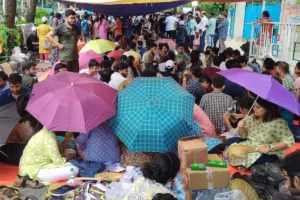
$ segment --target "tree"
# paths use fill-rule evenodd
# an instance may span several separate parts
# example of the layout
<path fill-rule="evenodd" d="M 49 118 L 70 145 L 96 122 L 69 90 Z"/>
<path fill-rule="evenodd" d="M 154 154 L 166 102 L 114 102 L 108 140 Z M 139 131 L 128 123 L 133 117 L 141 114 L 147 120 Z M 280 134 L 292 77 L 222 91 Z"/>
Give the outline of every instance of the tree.
<path fill-rule="evenodd" d="M 15 24 L 16 10 L 17 4 L 17 0 L 4 0 L 5 5 L 4 10 L 5 11 L 4 15 L 6 23 L 6 26 L 9 28 L 14 28 Z"/>
<path fill-rule="evenodd" d="M 29 0 L 28 2 L 27 0 L 27 5 L 26 20 L 27 23 L 34 23 L 36 11 L 37 4 L 38 0 Z"/>

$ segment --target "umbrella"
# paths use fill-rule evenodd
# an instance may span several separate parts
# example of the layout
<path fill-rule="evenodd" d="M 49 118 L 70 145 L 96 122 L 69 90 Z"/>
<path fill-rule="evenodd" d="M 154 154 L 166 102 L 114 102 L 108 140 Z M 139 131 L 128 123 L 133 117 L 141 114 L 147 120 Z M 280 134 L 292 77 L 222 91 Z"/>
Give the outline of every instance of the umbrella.
<path fill-rule="evenodd" d="M 120 59 L 122 55 L 123 54 L 121 50 L 115 50 L 117 51 L 113 51 L 109 53 L 108 52 L 108 56 L 107 54 L 108 58 L 115 58 L 116 60 L 120 60 Z"/>
<path fill-rule="evenodd" d="M 98 61 L 99 63 L 104 60 L 103 56 L 101 56 L 92 50 L 90 50 L 79 54 L 79 70 L 85 69 L 88 68 L 89 61 L 92 59 L 94 59 Z M 53 65 L 48 74 L 49 76 L 53 76 L 55 72 L 54 71 L 54 67 L 55 69 L 56 64 L 60 63 L 60 60 Z"/>
<path fill-rule="evenodd" d="M 50 77 L 45 80 L 34 85 L 31 97 L 26 110 L 30 113 L 50 131 L 65 131 L 86 133 L 94 128 L 106 120 L 115 115 L 115 104 L 117 91 L 105 84 L 86 74 L 81 74 L 69 72 L 61 72 L 53 76 Z"/>
<path fill-rule="evenodd" d="M 160 39 L 155 42 L 158 46 L 159 43 L 167 43 L 171 49 L 176 49 L 176 43 L 171 39 Z"/>
<path fill-rule="evenodd" d="M 14 127 L 18 121 L 19 121 L 20 117 L 17 111 L 16 105 L 15 101 L 14 103 L 8 104 L 0 107 L 0 147 L 1 145 L 1 144 L 5 144 L 6 141 L 8 136 L 11 132 Z"/>
<path fill-rule="evenodd" d="M 223 76 L 231 81 L 236 83 L 251 91 L 256 94 L 262 98 L 271 102 L 292 112 L 300 116 L 300 105 L 298 101 L 295 96 L 288 91 L 277 81 L 271 76 L 266 75 L 248 71 L 241 69 L 229 69 L 229 70 L 218 72 L 217 73 Z"/>
<path fill-rule="evenodd" d="M 88 65 L 90 60 L 93 59 L 97 60 L 99 63 L 104 60 L 104 58 L 92 50 L 90 50 L 79 54 L 79 66 L 80 70 L 88 68 Z"/>
<path fill-rule="evenodd" d="M 119 92 L 117 104 L 117 113 L 115 117 L 111 119 L 111 127 L 113 131 L 132 152 L 164 152 L 172 150 L 177 145 L 177 141 L 181 138 L 187 136 L 192 129 L 193 121 L 193 115 L 194 97 L 184 89 L 170 77 L 165 77 L 163 78 L 137 78 L 125 88 Z"/>
<path fill-rule="evenodd" d="M 108 40 L 103 39 L 100 39 L 96 40 L 92 40 L 85 45 L 81 50 L 80 53 L 82 53 L 91 50 L 95 51 L 97 54 L 101 54 L 107 52 L 115 50 L 116 46 L 118 46 Z"/>

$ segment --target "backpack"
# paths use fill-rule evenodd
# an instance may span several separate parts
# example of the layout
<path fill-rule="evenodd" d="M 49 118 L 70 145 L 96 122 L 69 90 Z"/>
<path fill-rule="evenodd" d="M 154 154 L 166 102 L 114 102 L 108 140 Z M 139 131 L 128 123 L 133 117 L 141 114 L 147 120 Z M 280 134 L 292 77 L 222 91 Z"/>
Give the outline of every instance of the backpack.
<path fill-rule="evenodd" d="M 87 36 L 89 36 L 89 29 L 88 20 L 83 20 L 82 23 L 82 29 L 84 30 L 84 34 L 85 38 Z"/>
<path fill-rule="evenodd" d="M 266 200 L 271 200 L 274 193 L 279 192 L 279 186 L 284 180 L 285 182 L 285 177 L 282 172 L 278 164 L 274 163 L 264 163 L 266 164 L 253 166 L 251 169 L 252 172 L 251 179 L 252 180 L 250 184 L 255 190 L 260 198 Z"/>

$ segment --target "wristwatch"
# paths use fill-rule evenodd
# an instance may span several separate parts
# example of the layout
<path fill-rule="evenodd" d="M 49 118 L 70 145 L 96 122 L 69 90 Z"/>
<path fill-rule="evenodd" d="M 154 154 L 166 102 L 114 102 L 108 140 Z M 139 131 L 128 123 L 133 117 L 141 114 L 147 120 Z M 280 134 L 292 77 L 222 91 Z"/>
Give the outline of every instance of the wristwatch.
<path fill-rule="evenodd" d="M 274 152 L 275 150 L 274 146 L 271 144 L 269 146 L 271 152 Z"/>

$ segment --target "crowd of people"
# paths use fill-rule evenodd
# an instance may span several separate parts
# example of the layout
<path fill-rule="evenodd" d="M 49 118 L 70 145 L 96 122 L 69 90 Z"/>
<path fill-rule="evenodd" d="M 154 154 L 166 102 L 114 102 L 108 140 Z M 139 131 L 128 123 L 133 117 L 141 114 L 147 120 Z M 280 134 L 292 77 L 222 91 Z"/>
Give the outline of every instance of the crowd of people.
<path fill-rule="evenodd" d="M 194 119 L 199 125 L 205 137 L 218 137 L 227 139 L 226 143 L 215 147 L 224 150 L 230 145 L 243 144 L 258 147 L 258 152 L 250 154 L 246 159 L 230 159 L 230 165 L 239 166 L 242 171 L 259 164 L 276 162 L 284 158 L 284 151 L 295 143 L 292 132 L 293 120 L 298 118 L 285 109 L 265 100 L 248 90 L 217 74 L 222 71 L 235 68 L 272 76 L 290 92 L 300 100 L 300 61 L 294 69 L 295 77 L 291 76 L 289 64 L 283 61 L 276 62 L 271 58 L 266 58 L 261 66 L 255 62 L 250 62 L 248 57 L 239 51 L 225 46 L 229 26 L 226 14 L 220 14 L 216 19 L 214 13 L 210 13 L 208 20 L 205 11 L 200 12 L 174 15 L 170 13 L 137 17 L 109 17 L 102 15 L 86 16 L 80 20 L 72 10 L 66 10 L 64 24 L 61 20 L 61 15 L 56 15 L 49 25 L 46 18 L 41 19 L 43 23 L 36 29 L 32 29 L 33 35 L 37 35 L 39 39 L 29 36 L 28 47 L 35 51 L 39 48 L 40 62 L 47 60 L 50 53 L 58 55 L 60 62 L 54 66 L 55 74 L 65 71 L 85 73 L 119 91 L 137 77 L 170 77 L 195 97 Z M 57 138 L 58 132 L 54 133 L 47 130 L 25 110 L 31 89 L 36 82 L 36 63 L 30 61 L 23 69 L 23 75 L 14 74 L 8 75 L 0 71 L 0 107 L 17 101 L 18 112 L 22 118 L 9 136 L 6 142 L 0 149 L 6 155 L 0 154 L 0 161 L 13 163 L 21 165 L 17 183 L 21 182 L 27 174 L 30 178 L 24 181 L 34 187 L 40 187 L 36 181 L 51 182 L 67 179 L 71 175 L 78 176 L 78 168 L 67 162 L 75 158 L 75 151 L 66 151 L 70 142 L 74 141 L 78 152 L 83 160 L 105 163 L 120 163 L 124 146 L 110 129 L 107 123 L 103 123 L 88 133 L 84 134 L 68 133 L 64 134 L 64 139 L 58 145 Z M 146 163 L 142 170 L 144 178 L 137 181 L 126 199 L 135 199 L 139 196 L 153 196 L 157 193 L 171 193 L 163 186 L 169 181 L 175 177 L 180 167 L 180 162 L 176 154 L 170 153 L 161 153 L 156 156 L 151 163 Z M 77 43 L 81 40 L 86 42 L 98 38 L 112 40 L 117 46 L 115 50 L 122 52 L 122 56 L 108 58 L 108 52 L 103 53 L 104 60 L 100 63 L 92 59 L 86 69 L 79 71 Z M 292 186 L 299 188 L 299 174 L 295 173 L 298 165 L 291 163 L 294 158 L 300 163 L 298 152 L 283 161 L 283 168 L 290 180 Z M 155 43 L 158 38 L 165 38 L 176 43 L 176 48 L 171 48 L 168 43 Z M 45 41 L 51 41 L 53 48 L 45 49 Z"/>

